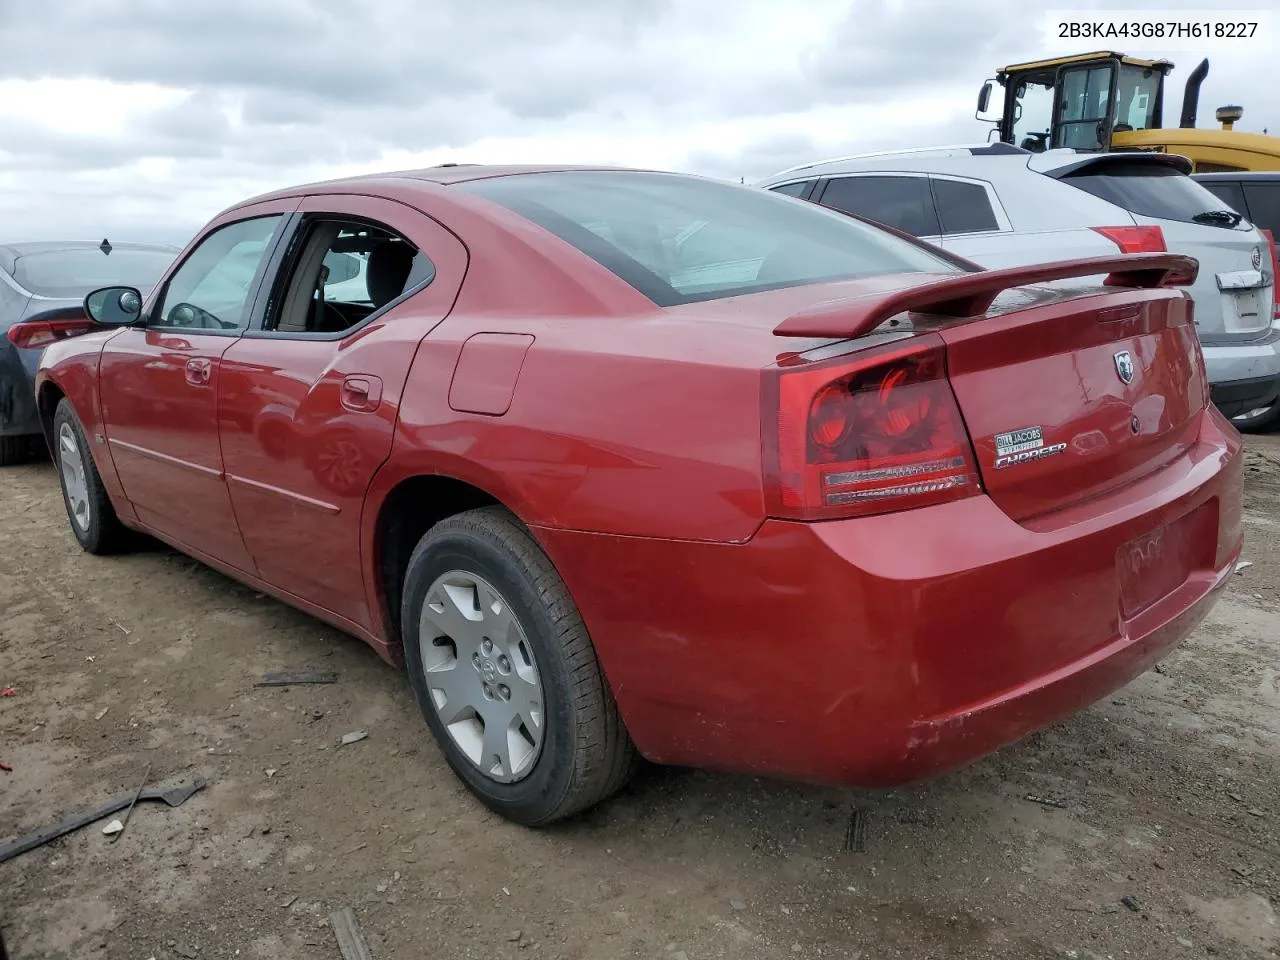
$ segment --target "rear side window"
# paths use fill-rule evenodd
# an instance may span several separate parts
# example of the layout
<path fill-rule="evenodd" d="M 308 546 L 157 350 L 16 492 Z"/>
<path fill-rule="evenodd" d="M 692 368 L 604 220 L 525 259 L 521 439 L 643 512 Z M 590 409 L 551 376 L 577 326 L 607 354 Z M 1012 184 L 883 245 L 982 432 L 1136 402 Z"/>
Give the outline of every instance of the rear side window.
<path fill-rule="evenodd" d="M 1277 235 L 1277 241 L 1280 242 L 1280 183 L 1245 183 L 1244 192 L 1252 219 L 1256 226 L 1272 231 L 1273 235 Z"/>
<path fill-rule="evenodd" d="M 820 198 L 822 205 L 883 223 L 918 237 L 939 235 L 941 230 L 927 179 L 922 177 L 884 176 L 837 177 L 829 181 Z"/>
<path fill-rule="evenodd" d="M 1103 164 L 1092 164 L 1062 177 L 1062 181 L 1095 196 L 1113 203 L 1132 213 L 1146 217 L 1226 227 L 1234 225 L 1212 214 L 1225 210 L 1223 201 L 1200 184 L 1181 172 L 1159 164 L 1121 160 Z"/>
<path fill-rule="evenodd" d="M 540 226 L 601 264 L 661 307 L 800 285 L 908 272 L 958 273 L 957 265 L 892 234 L 809 203 L 795 204 L 766 190 L 671 174 L 624 171 L 582 171 L 529 174 L 478 179 L 450 187 L 493 201 Z"/>
<path fill-rule="evenodd" d="M 1204 187 L 1224 202 L 1228 207 L 1244 216 L 1249 217 L 1249 211 L 1240 184 L 1234 181 L 1214 181 L 1200 181 Z"/>
<path fill-rule="evenodd" d="M 807 191 L 813 181 L 809 180 L 786 184 L 771 189 L 775 192 L 795 197 L 802 197 Z"/>
<path fill-rule="evenodd" d="M 943 235 L 971 233 L 997 230 L 999 226 L 985 187 L 978 184 L 934 178 L 932 182 L 934 197 Z"/>

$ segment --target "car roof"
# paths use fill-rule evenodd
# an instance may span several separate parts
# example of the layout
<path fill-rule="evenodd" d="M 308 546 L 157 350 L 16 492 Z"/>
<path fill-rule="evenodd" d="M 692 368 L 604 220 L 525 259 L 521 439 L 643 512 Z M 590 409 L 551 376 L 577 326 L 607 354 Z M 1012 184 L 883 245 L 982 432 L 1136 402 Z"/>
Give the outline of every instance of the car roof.
<path fill-rule="evenodd" d="M 954 161 L 962 163 L 1013 159 L 1025 164 L 1030 152 L 1010 144 L 998 143 L 965 144 L 870 152 L 827 159 L 794 166 L 765 178 L 767 181 L 857 170 L 873 169 L 902 162 L 927 164 L 935 166 L 934 161 Z"/>
<path fill-rule="evenodd" d="M 270 200 L 352 187 L 376 188 L 380 186 L 401 189 L 417 181 L 425 191 L 434 187 L 492 178 L 545 173 L 576 172 L 664 172 L 629 167 L 598 165 L 558 165 L 554 164 L 500 165 L 452 163 L 426 168 L 378 172 L 296 185 L 253 197 L 236 204 L 229 209 L 234 210 L 241 207 Z M 688 176 L 679 174 L 668 174 L 675 176 Z"/>
<path fill-rule="evenodd" d="M 0 242 L 0 266 L 12 274 L 17 260 L 25 256 L 85 249 L 99 249 L 103 241 L 64 240 L 66 241 L 36 241 Z M 113 250 L 155 251 L 175 254 L 182 250 L 180 246 L 164 244 L 108 241 Z"/>

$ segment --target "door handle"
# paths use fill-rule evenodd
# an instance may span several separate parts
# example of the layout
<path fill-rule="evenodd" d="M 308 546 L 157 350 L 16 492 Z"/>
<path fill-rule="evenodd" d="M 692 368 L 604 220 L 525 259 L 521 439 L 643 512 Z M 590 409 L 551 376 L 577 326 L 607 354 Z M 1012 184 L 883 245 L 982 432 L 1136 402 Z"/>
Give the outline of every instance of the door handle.
<path fill-rule="evenodd" d="M 340 401 L 345 409 L 355 412 L 375 412 L 380 404 L 382 392 L 382 382 L 378 377 L 367 375 L 354 375 L 344 378 L 341 386 Z"/>
<path fill-rule="evenodd" d="M 211 378 L 212 364 L 210 360 L 205 358 L 193 358 L 186 361 L 185 374 L 187 382 L 195 386 L 208 385 Z"/>

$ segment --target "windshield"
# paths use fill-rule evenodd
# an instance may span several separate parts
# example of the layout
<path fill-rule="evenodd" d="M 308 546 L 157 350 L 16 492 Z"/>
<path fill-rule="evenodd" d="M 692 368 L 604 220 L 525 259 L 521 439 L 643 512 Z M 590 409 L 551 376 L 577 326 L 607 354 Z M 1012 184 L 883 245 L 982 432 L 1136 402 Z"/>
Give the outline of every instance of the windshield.
<path fill-rule="evenodd" d="M 812 283 L 908 272 L 958 273 L 955 265 L 897 236 L 819 206 L 758 189 L 670 174 L 584 171 L 495 177 L 458 184 L 456 188 L 483 196 L 536 223 L 612 271 L 658 305 L 667 306 Z"/>
<path fill-rule="evenodd" d="M 1138 216 L 1186 222 L 1195 222 L 1227 228 L 1236 226 L 1241 220 L 1236 216 L 1221 216 L 1223 211 L 1231 212 L 1228 205 L 1189 176 L 1162 164 L 1134 160 L 1114 159 L 1108 162 L 1092 164 L 1075 173 L 1069 173 L 1062 178 L 1063 182 L 1115 204 Z"/>
<path fill-rule="evenodd" d="M 145 289 L 154 285 L 177 254 L 164 251 L 115 249 L 107 256 L 96 248 L 48 251 L 23 255 L 15 261 L 14 278 L 25 289 L 36 295 L 59 298 L 79 298 L 101 287 L 119 285 Z"/>

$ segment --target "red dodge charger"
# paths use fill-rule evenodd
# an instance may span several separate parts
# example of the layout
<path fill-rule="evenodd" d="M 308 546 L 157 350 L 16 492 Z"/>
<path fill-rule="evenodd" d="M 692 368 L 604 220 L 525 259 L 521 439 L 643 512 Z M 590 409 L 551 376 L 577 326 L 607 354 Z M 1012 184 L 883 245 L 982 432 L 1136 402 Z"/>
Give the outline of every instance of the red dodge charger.
<path fill-rule="evenodd" d="M 773 193 L 688 176 L 618 169 L 449 166 L 309 185 L 253 199 L 224 212 L 199 233 L 148 297 L 122 286 L 91 293 L 84 308 L 105 329 L 48 347 L 38 377 L 38 402 L 75 536 L 89 553 L 110 553 L 142 531 L 362 638 L 407 672 L 427 722 L 454 771 L 486 805 L 521 824 L 546 824 L 595 804 L 622 786 L 638 759 L 857 786 L 889 785 L 954 769 L 1098 699 L 1146 669 L 1184 637 L 1213 605 L 1241 548 L 1240 437 L 1210 404 L 1186 283 L 1198 266 L 1184 257 L 1152 253 L 989 272 L 868 223 Z"/>

